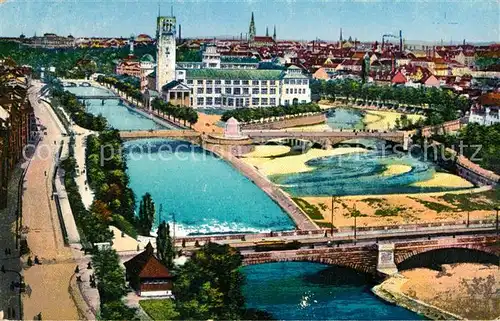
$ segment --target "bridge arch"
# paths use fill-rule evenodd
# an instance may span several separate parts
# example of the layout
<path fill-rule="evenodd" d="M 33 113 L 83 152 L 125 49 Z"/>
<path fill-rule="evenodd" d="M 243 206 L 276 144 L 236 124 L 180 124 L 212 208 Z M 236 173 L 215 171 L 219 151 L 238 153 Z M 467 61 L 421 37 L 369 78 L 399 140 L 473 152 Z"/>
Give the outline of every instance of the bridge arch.
<path fill-rule="evenodd" d="M 491 248 L 478 245 L 469 245 L 467 246 L 437 247 L 425 248 L 418 248 L 413 250 L 405 251 L 405 253 L 396 253 L 395 260 L 398 270 L 405 270 L 423 267 L 440 270 L 440 266 L 444 264 L 465 263 L 469 263 L 492 264 L 499 265 L 499 257 L 495 250 Z"/>

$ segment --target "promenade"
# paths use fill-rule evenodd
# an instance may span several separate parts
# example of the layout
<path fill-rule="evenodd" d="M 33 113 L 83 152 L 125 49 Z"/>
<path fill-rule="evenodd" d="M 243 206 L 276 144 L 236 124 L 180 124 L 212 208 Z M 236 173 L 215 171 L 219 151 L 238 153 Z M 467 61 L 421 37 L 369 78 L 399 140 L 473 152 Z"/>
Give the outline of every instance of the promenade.
<path fill-rule="evenodd" d="M 61 227 L 55 203 L 51 198 L 52 191 L 51 180 L 57 155 L 62 137 L 56 118 L 49 106 L 43 103 L 38 103 L 38 94 L 42 84 L 37 83 L 30 90 L 30 97 L 35 114 L 46 128 L 46 132 L 39 144 L 26 174 L 23 201 L 23 224 L 28 231 L 27 240 L 33 259 L 36 254 L 40 260 L 42 264 L 26 268 L 24 272 L 25 282 L 31 289 L 31 295 L 23 295 L 23 301 L 24 315 L 25 319 L 31 319 L 40 312 L 44 319 L 55 320 L 74 320 L 79 319 L 76 307 L 68 291 L 70 281 L 75 265 L 70 248 L 65 246 Z"/>

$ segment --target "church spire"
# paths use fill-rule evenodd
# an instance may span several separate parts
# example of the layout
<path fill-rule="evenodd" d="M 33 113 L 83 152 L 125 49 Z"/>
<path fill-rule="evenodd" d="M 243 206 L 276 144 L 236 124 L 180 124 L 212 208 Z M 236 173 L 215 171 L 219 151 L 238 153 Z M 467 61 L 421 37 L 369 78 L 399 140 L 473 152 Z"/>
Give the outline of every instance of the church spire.
<path fill-rule="evenodd" d="M 269 37 L 269 33 L 267 25 L 266 28 L 266 37 Z"/>
<path fill-rule="evenodd" d="M 276 25 L 274 25 L 273 40 L 276 40 Z"/>
<path fill-rule="evenodd" d="M 249 28 L 249 40 L 252 41 L 253 41 L 256 34 L 255 22 L 254 21 L 254 16 L 253 11 L 251 15 L 251 20 Z"/>

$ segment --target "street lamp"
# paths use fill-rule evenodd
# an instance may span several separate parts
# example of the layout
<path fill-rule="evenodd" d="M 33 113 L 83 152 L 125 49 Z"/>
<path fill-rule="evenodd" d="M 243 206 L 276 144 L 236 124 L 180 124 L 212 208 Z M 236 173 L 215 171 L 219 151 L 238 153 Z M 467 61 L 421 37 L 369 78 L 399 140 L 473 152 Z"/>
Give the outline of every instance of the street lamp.
<path fill-rule="evenodd" d="M 496 212 L 496 234 L 498 238 L 499 235 L 499 214 L 500 206 L 497 205 L 495 208 Z"/>
<path fill-rule="evenodd" d="M 333 226 L 334 228 L 333 222 L 334 206 L 334 197 L 332 194 L 331 199 L 331 235 L 333 238 Z"/>

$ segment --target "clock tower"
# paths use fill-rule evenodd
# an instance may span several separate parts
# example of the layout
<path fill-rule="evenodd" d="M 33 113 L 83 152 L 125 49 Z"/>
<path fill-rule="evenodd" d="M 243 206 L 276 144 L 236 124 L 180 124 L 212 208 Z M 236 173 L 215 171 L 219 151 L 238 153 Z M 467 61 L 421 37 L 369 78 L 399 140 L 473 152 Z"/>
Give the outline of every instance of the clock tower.
<path fill-rule="evenodd" d="M 156 89 L 161 95 L 161 88 L 166 84 L 174 80 L 175 80 L 176 50 L 176 18 L 172 15 L 170 16 L 158 16 L 157 21 L 157 31 L 156 36 L 157 58 L 156 81 Z"/>

